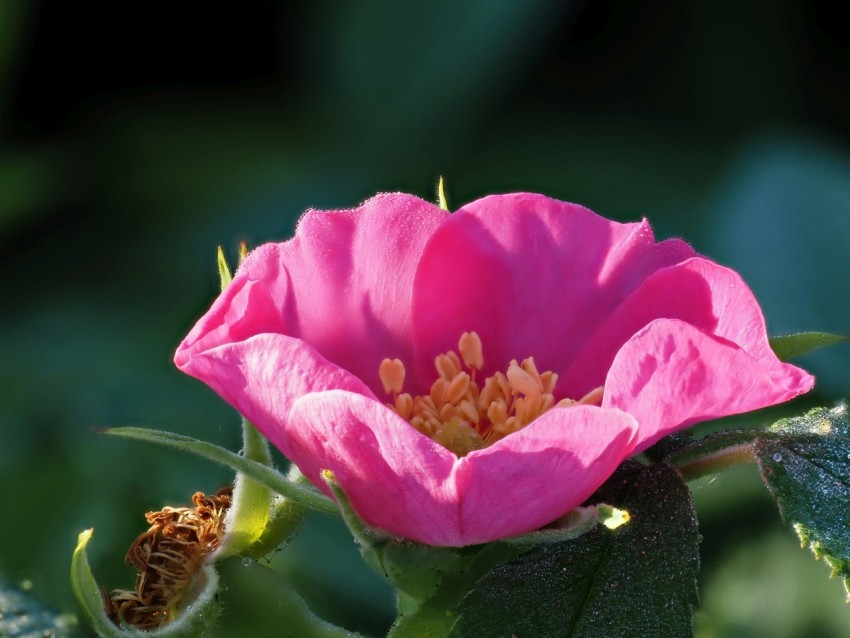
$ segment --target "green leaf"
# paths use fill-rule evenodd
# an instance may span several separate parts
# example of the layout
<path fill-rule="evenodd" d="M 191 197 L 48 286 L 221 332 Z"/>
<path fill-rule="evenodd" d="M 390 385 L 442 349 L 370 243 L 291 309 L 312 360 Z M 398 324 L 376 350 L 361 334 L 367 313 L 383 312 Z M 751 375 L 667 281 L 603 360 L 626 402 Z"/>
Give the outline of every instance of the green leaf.
<path fill-rule="evenodd" d="M 557 543 L 575 539 L 590 531 L 601 523 L 610 529 L 614 529 L 619 526 L 628 522 L 629 518 L 628 512 L 610 506 L 606 504 L 576 508 L 547 527 L 520 535 L 505 538 L 500 541 L 507 544 L 535 546 L 550 543 Z"/>
<path fill-rule="evenodd" d="M 850 487 L 850 422 L 845 406 L 833 409 L 817 408 L 803 416 L 780 421 L 770 428 L 769 434 L 756 441 L 756 457 L 765 483 L 776 501 L 783 519 L 799 536 L 802 546 L 810 548 L 818 559 L 823 559 L 832 569 L 832 576 L 842 577 L 850 601 Z"/>
<path fill-rule="evenodd" d="M 850 337 L 846 336 L 820 332 L 800 332 L 771 338 L 769 343 L 775 354 L 780 360 L 785 361 L 798 357 L 818 349 L 847 341 Z"/>
<path fill-rule="evenodd" d="M 497 566 L 527 552 L 531 548 L 503 543 L 490 543 L 485 545 L 463 548 L 459 551 L 467 555 L 468 561 L 463 571 L 458 572 L 442 573 L 436 593 L 426 601 L 416 601 L 412 608 L 403 597 L 399 597 L 399 616 L 388 634 L 388 638 L 446 638 L 457 619 L 456 611 L 466 594 L 479 579 Z"/>
<path fill-rule="evenodd" d="M 477 582 L 458 608 L 459 617 L 450 635 L 457 638 L 488 638 L 518 636 L 552 636 L 602 638 L 620 636 L 635 638 L 692 636 L 692 613 L 698 602 L 696 578 L 699 566 L 697 522 L 687 487 L 676 470 L 662 463 L 646 467 L 630 461 L 621 467 L 591 500 L 611 503 L 630 512 L 631 522 L 613 531 L 599 527 L 573 541 L 540 546 L 492 570 Z"/>
<path fill-rule="evenodd" d="M 0 636 L 11 638 L 32 638 L 48 636 L 55 638 L 69 638 L 76 634 L 75 629 L 78 625 L 78 621 L 75 616 L 68 614 L 58 614 L 44 607 L 30 596 L 23 592 L 0 581 Z"/>
<path fill-rule="evenodd" d="M 335 503 L 330 499 L 311 487 L 294 482 L 275 470 L 261 463 L 250 460 L 212 443 L 173 433 L 145 428 L 129 427 L 119 427 L 102 430 L 105 434 L 155 443 L 189 452 L 231 468 L 266 486 L 274 492 L 312 509 L 328 513 L 337 513 L 338 509 Z"/>

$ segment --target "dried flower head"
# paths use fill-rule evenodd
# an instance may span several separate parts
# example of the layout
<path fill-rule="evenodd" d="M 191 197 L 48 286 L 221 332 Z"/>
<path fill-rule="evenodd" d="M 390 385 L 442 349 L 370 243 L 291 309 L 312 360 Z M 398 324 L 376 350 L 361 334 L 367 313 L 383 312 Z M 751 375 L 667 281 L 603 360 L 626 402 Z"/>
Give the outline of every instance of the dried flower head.
<path fill-rule="evenodd" d="M 160 626 L 173 618 L 195 575 L 207 556 L 219 548 L 224 532 L 224 519 L 232 500 L 232 488 L 227 486 L 211 497 L 197 491 L 192 497 L 193 507 L 164 507 L 161 511 L 149 512 L 145 516 L 151 526 L 132 543 L 124 560 L 138 571 L 134 590 L 114 590 L 111 595 L 104 591 L 104 598 L 107 615 L 117 624 L 124 623 L 143 629 L 152 629 Z"/>

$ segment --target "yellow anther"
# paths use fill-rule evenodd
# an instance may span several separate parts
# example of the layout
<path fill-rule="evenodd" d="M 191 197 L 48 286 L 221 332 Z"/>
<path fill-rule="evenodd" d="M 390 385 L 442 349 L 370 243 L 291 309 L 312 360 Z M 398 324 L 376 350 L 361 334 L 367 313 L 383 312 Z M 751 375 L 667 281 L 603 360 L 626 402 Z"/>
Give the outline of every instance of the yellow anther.
<path fill-rule="evenodd" d="M 534 361 L 533 356 L 524 360 L 521 365 L 521 368 L 536 380 L 540 380 L 540 374 L 537 369 Z"/>
<path fill-rule="evenodd" d="M 405 420 L 409 420 L 412 413 L 414 402 L 413 397 L 408 393 L 398 394 L 396 398 L 395 405 L 396 412 Z"/>
<path fill-rule="evenodd" d="M 437 379 L 432 386 L 429 394 L 434 406 L 438 409 L 442 406 L 445 401 L 446 391 L 449 384 L 448 380 L 441 378 Z"/>
<path fill-rule="evenodd" d="M 456 409 L 455 406 L 449 403 L 445 403 L 440 410 L 439 417 L 440 421 L 445 422 L 455 417 L 456 413 Z"/>
<path fill-rule="evenodd" d="M 498 398 L 502 398 L 502 392 L 498 382 L 494 377 L 490 377 L 485 380 L 484 387 L 480 393 L 478 401 L 479 408 L 484 410 Z"/>
<path fill-rule="evenodd" d="M 512 392 L 511 385 L 506 375 L 501 372 L 497 372 L 494 376 L 497 383 L 501 391 L 503 400 L 506 402 L 510 402 L 512 397 Z"/>
<path fill-rule="evenodd" d="M 403 387 L 405 376 L 405 369 L 403 363 L 398 359 L 392 359 L 384 358 L 379 367 L 379 376 L 385 392 L 390 393 L 397 394 L 401 393 Z"/>
<path fill-rule="evenodd" d="M 446 393 L 446 401 L 453 404 L 459 403 L 461 399 L 465 397 L 469 390 L 470 384 L 470 375 L 464 372 L 460 372 L 452 379 L 448 386 Z"/>
<path fill-rule="evenodd" d="M 578 403 L 582 405 L 600 405 L 603 397 L 603 387 L 600 386 L 592 390 L 579 400 Z"/>
<path fill-rule="evenodd" d="M 558 374 L 550 371 L 546 371 L 540 375 L 540 380 L 542 384 L 544 393 L 551 394 L 553 393 L 559 377 Z"/>
<path fill-rule="evenodd" d="M 465 364 L 468 368 L 481 370 L 483 367 L 483 350 L 482 343 L 479 336 L 476 332 L 464 332 L 459 339 L 458 349 Z"/>
<path fill-rule="evenodd" d="M 475 425 L 478 425 L 480 421 L 480 415 L 476 406 L 472 401 L 466 400 L 459 403 L 458 409 L 463 419 Z"/>
<path fill-rule="evenodd" d="M 455 376 L 461 372 L 461 364 L 457 354 L 453 352 L 451 352 L 437 356 L 435 359 L 435 366 L 441 378 L 451 381 Z"/>
<path fill-rule="evenodd" d="M 528 425 L 555 406 L 564 407 L 581 404 L 598 406 L 602 397 L 602 388 L 597 388 L 577 401 L 570 399 L 555 400 L 554 392 L 559 376 L 551 371 L 539 372 L 532 356 L 519 363 L 512 359 L 506 372 L 499 371 L 479 383 L 475 373 L 483 367 L 483 352 L 480 338 L 475 332 L 461 334 L 457 351 L 438 355 L 434 360 L 437 377 L 427 394 L 415 397 L 403 392 L 404 366 L 400 361 L 385 359 L 380 366 L 379 375 L 386 392 L 395 399 L 387 405 L 419 431 L 460 456 L 490 445 Z"/>
<path fill-rule="evenodd" d="M 508 417 L 508 411 L 507 406 L 504 401 L 498 400 L 500 401 L 495 401 L 488 406 L 486 414 L 488 418 L 494 425 L 504 423 Z"/>
<path fill-rule="evenodd" d="M 523 369 L 517 364 L 516 360 L 512 360 L 506 374 L 513 393 L 529 395 L 542 393 L 543 389 L 542 383 L 536 378 Z"/>

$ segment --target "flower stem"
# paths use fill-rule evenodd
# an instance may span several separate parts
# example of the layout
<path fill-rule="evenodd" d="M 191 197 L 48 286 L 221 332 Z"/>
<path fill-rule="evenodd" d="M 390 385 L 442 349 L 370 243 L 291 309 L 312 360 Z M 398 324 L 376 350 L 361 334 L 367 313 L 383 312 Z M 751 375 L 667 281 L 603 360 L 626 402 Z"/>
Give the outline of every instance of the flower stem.
<path fill-rule="evenodd" d="M 754 451 L 752 442 L 744 442 L 714 451 L 703 456 L 693 457 L 683 463 L 679 464 L 673 458 L 672 463 L 677 467 L 685 480 L 689 482 L 707 475 L 716 473 L 733 466 L 754 462 Z"/>

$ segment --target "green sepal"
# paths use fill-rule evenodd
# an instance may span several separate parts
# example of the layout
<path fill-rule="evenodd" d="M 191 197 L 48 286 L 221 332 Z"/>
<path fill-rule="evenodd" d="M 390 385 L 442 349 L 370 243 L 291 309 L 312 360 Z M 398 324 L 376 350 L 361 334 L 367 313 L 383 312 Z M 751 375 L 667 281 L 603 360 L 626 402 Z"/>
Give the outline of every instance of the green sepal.
<path fill-rule="evenodd" d="M 156 630 L 144 631 L 126 626 L 118 627 L 107 616 L 104 606 L 104 593 L 98 586 L 90 567 L 87 556 L 86 547 L 93 533 L 91 528 L 80 533 L 77 546 L 72 556 L 70 578 L 73 592 L 95 632 L 102 638 L 184 638 L 213 637 L 216 623 L 221 613 L 221 607 L 216 597 L 218 590 L 218 576 L 211 563 L 207 563 L 198 570 L 176 618 Z"/>
<path fill-rule="evenodd" d="M 338 509 L 335 503 L 312 486 L 292 481 L 279 472 L 263 464 L 246 458 L 217 445 L 175 433 L 138 427 L 118 427 L 101 430 L 104 434 L 154 443 L 189 452 L 228 467 L 247 476 L 270 489 L 270 490 L 306 507 L 327 513 L 337 513 Z"/>
<path fill-rule="evenodd" d="M 224 254 L 222 247 L 218 245 L 217 252 L 217 264 L 220 277 L 220 282 L 221 290 L 224 290 L 227 285 L 232 282 L 232 275 Z"/>
<path fill-rule="evenodd" d="M 438 205 L 442 210 L 449 211 L 447 200 L 445 193 L 444 184 L 444 179 L 440 175 L 437 188 L 438 201 Z"/>
<path fill-rule="evenodd" d="M 628 512 L 609 505 L 600 503 L 600 504 L 576 508 L 547 527 L 527 533 L 502 539 L 502 543 L 521 545 L 538 545 L 562 542 L 576 539 L 592 530 L 601 523 L 610 529 L 614 529 L 628 522 L 630 517 Z"/>
<path fill-rule="evenodd" d="M 800 332 L 771 338 L 768 342 L 779 360 L 786 361 L 824 347 L 830 346 L 847 341 L 850 337 L 843 335 L 839 335 L 821 332 Z"/>
<path fill-rule="evenodd" d="M 817 559 L 823 559 L 831 569 L 831 576 L 841 576 L 850 601 L 850 504 L 850 421 L 845 405 L 833 409 L 817 408 L 802 416 L 778 421 L 755 443 L 755 454 L 764 481 L 776 502 L 783 520 L 797 533 L 802 546 L 811 549 Z"/>
<path fill-rule="evenodd" d="M 225 523 L 226 540 L 218 552 L 222 558 L 233 555 L 242 555 L 257 558 L 267 554 L 290 537 L 303 520 L 305 509 L 300 503 L 278 495 L 268 486 L 241 472 L 236 473 L 232 504 Z M 271 469 L 272 459 L 266 438 L 250 423 L 243 418 L 243 457 Z"/>
<path fill-rule="evenodd" d="M 343 490 L 330 471 L 324 471 L 322 475 L 337 501 L 343 519 L 355 538 L 365 562 L 380 575 L 384 577 L 398 590 L 400 611 L 411 614 L 426 600 L 432 597 L 447 577 L 465 571 L 480 547 L 465 548 L 437 547 L 423 544 L 392 535 L 367 525 L 357 516 Z"/>

